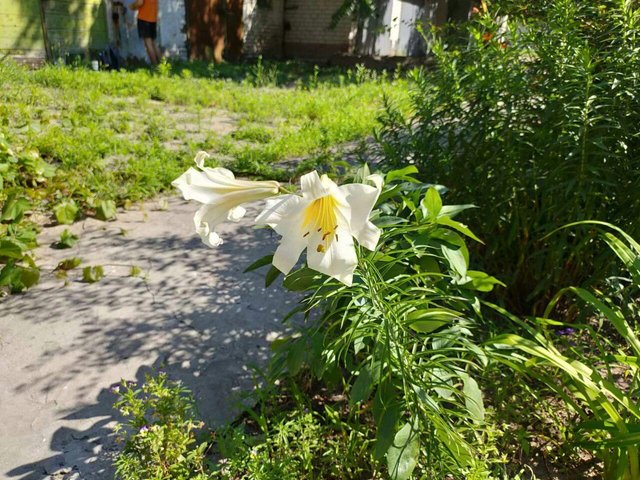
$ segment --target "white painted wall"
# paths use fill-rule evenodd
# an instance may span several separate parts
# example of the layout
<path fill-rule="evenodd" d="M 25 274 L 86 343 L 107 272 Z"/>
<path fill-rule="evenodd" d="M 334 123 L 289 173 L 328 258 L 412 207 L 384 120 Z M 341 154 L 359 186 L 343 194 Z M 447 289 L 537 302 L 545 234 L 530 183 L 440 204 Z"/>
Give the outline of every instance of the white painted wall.
<path fill-rule="evenodd" d="M 187 55 L 186 12 L 184 0 L 159 0 L 159 25 L 158 38 L 161 49 L 171 56 L 186 59 Z"/>
<path fill-rule="evenodd" d="M 433 22 L 439 24 L 446 20 L 446 2 L 442 0 L 380 0 L 378 4 L 382 11 L 380 17 L 366 21 L 360 42 L 354 46 L 355 52 L 359 54 L 381 56 L 397 56 L 420 55 L 425 53 L 426 45 L 416 29 L 416 22 Z"/>
<path fill-rule="evenodd" d="M 186 59 L 187 55 L 186 34 L 186 14 L 184 0 L 159 0 L 158 27 L 158 36 L 157 41 L 161 49 L 166 55 Z M 123 18 L 121 15 L 119 24 L 120 54 L 125 58 L 132 58 L 147 60 L 147 55 L 142 40 L 138 37 L 136 12 L 125 9 Z M 113 8 L 111 2 L 107 2 L 109 34 L 111 42 L 115 45 L 117 33 L 111 20 Z"/>

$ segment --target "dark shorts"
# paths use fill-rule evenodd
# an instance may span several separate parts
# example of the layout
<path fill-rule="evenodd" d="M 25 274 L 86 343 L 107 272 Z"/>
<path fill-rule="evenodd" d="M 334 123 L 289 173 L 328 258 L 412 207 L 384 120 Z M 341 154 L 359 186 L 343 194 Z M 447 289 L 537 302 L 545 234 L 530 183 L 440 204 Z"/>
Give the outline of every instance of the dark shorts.
<path fill-rule="evenodd" d="M 142 39 L 147 38 L 156 39 L 157 35 L 157 22 L 148 22 L 144 20 L 138 19 L 137 22 L 137 28 L 139 36 Z"/>

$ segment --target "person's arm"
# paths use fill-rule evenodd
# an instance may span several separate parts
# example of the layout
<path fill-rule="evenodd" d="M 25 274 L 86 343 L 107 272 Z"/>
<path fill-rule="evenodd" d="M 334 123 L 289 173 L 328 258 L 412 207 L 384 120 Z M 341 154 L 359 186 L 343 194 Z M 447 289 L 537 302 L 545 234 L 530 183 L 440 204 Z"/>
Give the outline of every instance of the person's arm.
<path fill-rule="evenodd" d="M 144 0 L 134 0 L 129 6 L 130 9 L 132 10 L 136 10 L 140 8 L 144 4 Z"/>

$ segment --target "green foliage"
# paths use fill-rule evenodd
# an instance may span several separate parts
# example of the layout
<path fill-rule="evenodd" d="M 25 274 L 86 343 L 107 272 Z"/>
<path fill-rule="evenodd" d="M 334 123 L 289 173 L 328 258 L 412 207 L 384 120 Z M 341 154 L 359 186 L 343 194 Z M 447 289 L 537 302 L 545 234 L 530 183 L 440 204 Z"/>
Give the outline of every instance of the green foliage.
<path fill-rule="evenodd" d="M 250 68 L 250 72 L 248 78 L 250 84 L 255 87 L 261 87 L 276 86 L 278 79 L 278 69 L 277 64 L 269 63 L 264 62 L 262 55 L 259 55 L 256 64 Z"/>
<path fill-rule="evenodd" d="M 63 249 L 73 248 L 77 242 L 79 238 L 78 236 L 72 233 L 67 229 L 65 228 L 63 232 L 61 233 L 59 241 L 55 243 L 54 248 Z"/>
<path fill-rule="evenodd" d="M 26 195 L 28 190 L 46 183 L 53 170 L 33 151 L 14 151 L 2 133 L 0 134 L 0 288 L 0 294 L 7 290 L 15 294 L 34 285 L 39 281 L 40 271 L 29 252 L 37 246 L 36 238 L 37 228 L 26 218 L 33 205 Z"/>
<path fill-rule="evenodd" d="M 63 260 L 59 262 L 54 271 L 63 271 L 65 272 L 77 268 L 82 262 L 81 258 L 76 257 L 72 257 Z"/>
<path fill-rule="evenodd" d="M 107 221 L 115 218 L 116 214 L 116 203 L 112 200 L 106 200 L 98 203 L 96 207 L 96 215 L 95 213 L 96 218 L 103 221 Z"/>
<path fill-rule="evenodd" d="M 82 278 L 85 283 L 95 283 L 100 281 L 104 276 L 104 270 L 102 266 L 98 265 L 96 266 L 88 266 L 83 268 L 82 273 Z"/>
<path fill-rule="evenodd" d="M 333 13 L 330 27 L 335 28 L 341 20 L 347 17 L 355 18 L 361 22 L 374 16 L 378 9 L 375 0 L 343 0 L 343 1 L 339 8 Z"/>
<path fill-rule="evenodd" d="M 473 471 L 480 462 L 474 434 L 485 427 L 483 397 L 472 375 L 487 359 L 476 343 L 482 334 L 477 320 L 480 314 L 476 291 L 489 289 L 499 281 L 468 269 L 469 257 L 465 237 L 476 239 L 472 232 L 453 217 L 470 206 L 443 206 L 438 187 L 420 183 L 414 177 L 415 167 L 389 173 L 371 220 L 384 230 L 376 252 L 359 249 L 359 266 L 352 286 L 348 287 L 303 266 L 285 277 L 284 286 L 294 292 L 308 292 L 301 305 L 292 314 L 301 311 L 314 320 L 302 332 L 275 344 L 274 375 L 281 375 L 286 371 L 294 375 L 306 367 L 326 385 L 343 385 L 354 409 L 370 406 L 377 436 L 372 451 L 378 460 L 386 458 L 391 478 L 409 478 L 416 465 L 435 479 L 449 472 Z M 258 268 L 266 263 L 266 258 L 249 267 Z M 357 175 L 361 181 L 368 175 L 368 169 Z M 474 278 L 485 278 L 479 289 Z"/>
<path fill-rule="evenodd" d="M 553 340 L 554 333 L 568 324 L 546 318 L 536 319 L 533 325 L 524 322 L 498 307 L 493 307 L 512 321 L 527 335 L 501 334 L 488 341 L 495 349 L 492 356 L 517 371 L 525 373 L 549 387 L 563 403 L 565 409 L 580 419 L 572 430 L 574 444 L 595 451 L 604 461 L 604 476 L 607 480 L 640 479 L 640 454 L 638 448 L 640 425 L 640 409 L 636 401 L 640 392 L 639 374 L 640 342 L 630 322 L 638 317 L 635 303 L 640 285 L 640 245 L 629 235 L 615 226 L 602 222 L 580 222 L 580 224 L 592 226 L 624 265 L 628 273 L 626 293 L 619 300 L 602 292 L 575 287 L 565 288 L 557 294 L 547 308 L 544 317 L 549 317 L 561 298 L 570 294 L 580 302 L 580 306 L 587 308 L 598 316 L 602 326 L 596 330 L 589 324 L 572 324 L 570 329 L 578 341 L 564 347 Z"/>
<path fill-rule="evenodd" d="M 57 221 L 60 224 L 72 224 L 76 219 L 78 215 L 79 211 L 78 207 L 75 202 L 76 201 L 70 200 L 66 200 L 57 205 L 54 209 L 54 213 Z"/>
<path fill-rule="evenodd" d="M 638 165 L 639 154 L 640 92 L 640 10 L 636 1 L 553 0 L 544 2 L 507 1 L 488 2 L 488 11 L 478 14 L 455 35 L 467 42 L 446 41 L 436 34 L 432 40 L 435 67 L 415 73 L 410 119 L 390 106 L 382 117 L 383 126 L 378 137 L 389 167 L 415 163 L 429 180 L 449 185 L 453 201 L 474 201 L 480 208 L 469 223 L 489 243 L 481 249 L 482 267 L 506 280 L 505 300 L 511 309 L 528 314 L 533 307 L 538 314 L 559 286 L 602 280 L 609 274 L 610 257 L 596 255 L 590 247 L 591 237 L 579 238 L 570 230 L 544 240 L 545 235 L 560 225 L 577 220 L 594 219 L 609 221 L 628 229 L 633 236 L 640 233 L 637 215 L 640 205 Z"/>
<path fill-rule="evenodd" d="M 359 424 L 357 413 L 348 413 L 343 402 L 336 402 L 326 398 L 321 402 L 315 402 L 309 399 L 291 382 L 288 388 L 284 388 L 279 392 L 270 391 L 270 396 L 263 393 L 259 408 L 251 410 L 248 418 L 239 425 L 217 430 L 214 452 L 219 459 L 212 470 L 212 478 L 232 479 L 241 478 L 260 480 L 296 480 L 302 478 L 324 478 L 341 479 L 364 478 L 375 480 L 384 478 L 369 451 L 373 438 L 368 424 Z M 282 401 L 287 401 L 287 406 L 283 409 Z"/>
<path fill-rule="evenodd" d="M 294 157 L 320 157 L 336 145 L 360 139 L 369 135 L 375 123 L 375 115 L 384 94 L 398 101 L 406 97 L 404 80 L 387 81 L 369 74 L 362 83 L 338 69 L 325 69 L 291 62 L 272 64 L 218 65 L 212 73 L 208 63 L 165 63 L 156 72 L 142 69 L 111 74 L 78 68 L 48 66 L 35 71 L 4 61 L 0 66 L 0 81 L 5 88 L 0 92 L 0 125 L 6 125 L 6 133 L 12 144 L 25 146 L 25 153 L 13 156 L 8 177 L 32 202 L 33 209 L 59 210 L 61 223 L 68 223 L 82 214 L 95 214 L 99 218 L 111 218 L 113 204 L 123 206 L 129 201 L 138 201 L 170 189 L 170 182 L 190 166 L 197 151 L 206 150 L 239 173 L 266 175 L 289 180 L 292 174 L 273 164 Z M 304 88 L 291 88 L 296 79 L 312 79 Z M 0 174 L 4 179 L 7 166 L 0 162 Z M 75 215 L 69 203 L 75 203 L 78 210 Z"/>
<path fill-rule="evenodd" d="M 191 479 L 204 480 L 209 478 L 205 473 L 205 457 L 209 446 L 206 442 L 197 440 L 198 433 L 203 425 L 197 419 L 194 400 L 188 391 L 179 383 L 168 380 L 166 373 L 161 373 L 156 376 L 146 376 L 146 382 L 140 387 L 134 383 L 123 381 L 120 386 L 114 389 L 120 396 L 114 407 L 127 419 L 126 423 L 121 423 L 116 426 L 116 431 L 124 445 L 115 462 L 117 477 L 122 480 L 182 480 Z"/>

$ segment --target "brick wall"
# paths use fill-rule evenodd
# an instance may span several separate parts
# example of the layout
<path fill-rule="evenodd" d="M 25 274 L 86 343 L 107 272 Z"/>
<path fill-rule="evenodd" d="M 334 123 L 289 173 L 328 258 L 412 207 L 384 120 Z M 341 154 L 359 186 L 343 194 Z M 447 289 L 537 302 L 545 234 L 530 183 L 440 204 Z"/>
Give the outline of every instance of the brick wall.
<path fill-rule="evenodd" d="M 285 20 L 284 47 L 286 56 L 301 58 L 325 58 L 334 54 L 349 51 L 349 37 L 351 30 L 351 22 L 349 18 L 343 18 L 334 30 L 329 28 L 332 16 L 344 0 L 286 0 L 284 15 Z"/>
<path fill-rule="evenodd" d="M 284 10 L 284 0 L 271 0 L 267 2 L 258 2 L 258 0 L 245 0 L 243 5 L 244 39 L 244 55 L 250 57 L 254 57 L 262 54 L 269 57 L 282 57 L 284 22 L 283 14 Z M 258 6 L 258 3 L 267 4 L 266 6 Z"/>

